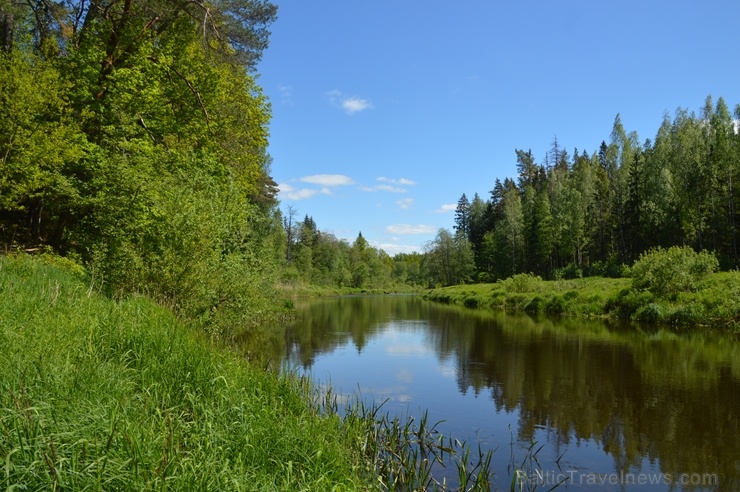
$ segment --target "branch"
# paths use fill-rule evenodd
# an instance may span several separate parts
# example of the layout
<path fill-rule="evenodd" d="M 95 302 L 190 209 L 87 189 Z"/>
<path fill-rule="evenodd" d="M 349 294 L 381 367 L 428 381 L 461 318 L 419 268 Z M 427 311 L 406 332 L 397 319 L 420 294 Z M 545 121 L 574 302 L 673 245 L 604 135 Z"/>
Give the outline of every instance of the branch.
<path fill-rule="evenodd" d="M 171 67 L 171 70 L 181 78 L 186 84 L 190 90 L 195 96 L 202 111 L 205 117 L 207 126 L 209 133 L 211 132 L 210 123 L 211 119 L 201 97 L 200 93 L 188 79 L 174 67 Z"/>

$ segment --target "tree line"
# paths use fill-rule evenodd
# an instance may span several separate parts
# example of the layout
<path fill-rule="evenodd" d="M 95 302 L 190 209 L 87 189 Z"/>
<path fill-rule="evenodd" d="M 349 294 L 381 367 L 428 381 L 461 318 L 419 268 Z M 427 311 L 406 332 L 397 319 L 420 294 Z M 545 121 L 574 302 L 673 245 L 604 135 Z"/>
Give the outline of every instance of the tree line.
<path fill-rule="evenodd" d="M 392 257 L 383 250 L 370 245 L 360 231 L 356 239 L 351 243 L 332 234 L 320 230 L 312 217 L 306 214 L 302 221 L 297 220 L 297 210 L 290 205 L 282 216 L 282 224 L 284 233 L 281 251 L 284 259 L 283 282 L 287 284 L 299 283 L 328 287 L 364 289 L 382 289 L 402 285 L 420 285 L 424 283 L 421 269 L 422 253 L 398 254 Z"/>
<path fill-rule="evenodd" d="M 724 100 L 708 98 L 699 114 L 679 108 L 672 119 L 665 116 L 655 138 L 640 144 L 636 132 L 627 133 L 618 114 L 615 119 L 609 141 L 602 141 L 596 152 L 567 152 L 556 138 L 540 164 L 530 151 L 516 150 L 518 178 L 497 179 L 486 200 L 475 194 L 471 201 L 464 193 L 457 204 L 454 229 L 462 248 L 469 248 L 474 256 L 472 274 L 467 280 L 493 281 L 524 272 L 550 277 L 585 275 L 619 275 L 623 265 L 630 265 L 643 253 L 656 247 L 689 246 L 695 250 L 715 252 L 725 270 L 740 266 L 737 228 L 740 218 L 736 205 L 740 199 L 737 182 L 740 177 L 740 138 L 732 114 Z M 740 104 L 735 110 L 735 118 L 740 117 Z"/>

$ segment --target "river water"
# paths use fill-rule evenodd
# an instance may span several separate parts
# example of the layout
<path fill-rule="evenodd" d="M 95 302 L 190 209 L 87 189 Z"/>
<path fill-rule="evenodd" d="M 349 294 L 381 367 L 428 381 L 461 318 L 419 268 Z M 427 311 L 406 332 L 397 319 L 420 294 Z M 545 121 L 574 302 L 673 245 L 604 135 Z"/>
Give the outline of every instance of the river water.
<path fill-rule="evenodd" d="M 335 394 L 358 396 L 374 404 L 383 403 L 382 410 L 392 416 L 419 418 L 423 412 L 446 435 L 494 450 L 492 465 L 496 487 L 508 490 L 514 473 L 526 489 L 545 490 L 565 478 L 568 490 L 740 490 L 740 342 L 736 336 L 708 334 L 699 329 L 683 336 L 672 331 L 571 319 L 542 319 L 463 309 L 431 303 L 416 296 L 368 296 L 297 300 L 298 320 L 287 329 L 281 348 L 283 362 L 312 376 L 318 385 L 331 385 Z M 525 471 L 516 471 L 520 462 L 534 450 L 540 450 Z M 449 470 L 451 483 L 457 470 Z"/>

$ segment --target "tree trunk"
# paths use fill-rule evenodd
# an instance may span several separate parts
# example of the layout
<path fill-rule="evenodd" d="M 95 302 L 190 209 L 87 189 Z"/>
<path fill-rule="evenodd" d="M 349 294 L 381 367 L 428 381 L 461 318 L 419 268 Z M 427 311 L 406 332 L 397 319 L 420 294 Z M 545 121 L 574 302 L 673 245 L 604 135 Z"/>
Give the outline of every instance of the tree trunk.
<path fill-rule="evenodd" d="M 0 47 L 6 52 L 11 52 L 13 45 L 13 38 L 14 18 L 12 13 L 3 9 L 0 9 Z"/>

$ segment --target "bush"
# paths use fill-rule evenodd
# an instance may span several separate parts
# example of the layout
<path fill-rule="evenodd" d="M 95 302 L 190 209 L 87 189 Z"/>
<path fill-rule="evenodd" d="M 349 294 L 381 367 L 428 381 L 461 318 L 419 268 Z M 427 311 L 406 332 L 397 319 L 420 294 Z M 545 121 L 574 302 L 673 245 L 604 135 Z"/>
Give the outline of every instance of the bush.
<path fill-rule="evenodd" d="M 479 299 L 476 297 L 466 297 L 463 302 L 464 306 L 470 308 L 478 308 L 479 306 Z"/>
<path fill-rule="evenodd" d="M 513 293 L 536 292 L 541 290 L 543 282 L 542 278 L 530 273 L 523 273 L 514 275 L 500 282 L 503 289 L 507 292 Z"/>
<path fill-rule="evenodd" d="M 524 308 L 524 311 L 529 314 L 539 314 L 543 312 L 546 304 L 544 299 L 538 296 L 536 296 L 528 302 Z"/>
<path fill-rule="evenodd" d="M 554 280 L 583 278 L 583 269 L 578 265 L 574 263 L 571 263 L 566 266 L 561 268 L 554 269 L 552 276 Z"/>
<path fill-rule="evenodd" d="M 651 291 L 636 290 L 627 288 L 622 290 L 614 297 L 609 299 L 605 306 L 606 312 L 615 314 L 618 318 L 625 319 L 632 318 L 635 313 L 653 302 L 655 298 L 655 294 Z"/>
<path fill-rule="evenodd" d="M 614 258 L 606 262 L 597 261 L 584 269 L 583 276 L 599 276 L 609 278 L 626 278 L 631 276 L 630 268 L 626 265 L 620 263 Z"/>
<path fill-rule="evenodd" d="M 671 323 L 679 325 L 693 325 L 701 322 L 705 319 L 706 311 L 704 307 L 700 304 L 692 303 L 684 306 L 673 313 L 670 318 Z"/>
<path fill-rule="evenodd" d="M 566 310 L 566 301 L 565 296 L 560 296 L 556 295 L 546 303 L 545 310 L 548 314 L 563 314 Z"/>
<path fill-rule="evenodd" d="M 636 313 L 633 315 L 633 319 L 637 321 L 644 322 L 654 323 L 662 321 L 667 317 L 667 309 L 656 303 L 650 303 L 638 309 Z"/>
<path fill-rule="evenodd" d="M 642 254 L 632 268 L 632 288 L 640 290 L 649 290 L 655 294 L 663 296 L 685 291 L 694 291 L 698 282 L 718 269 L 718 261 L 715 255 L 705 251 L 697 253 L 691 248 L 686 246 L 682 247 L 675 246 L 666 250 L 658 248 Z"/>

